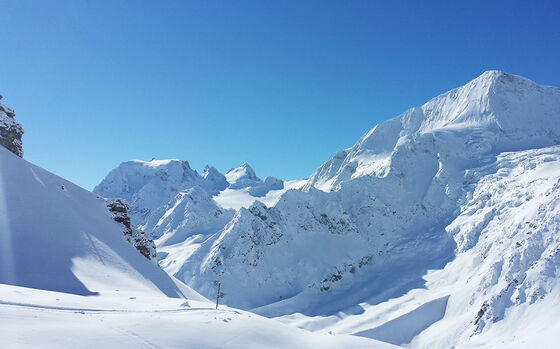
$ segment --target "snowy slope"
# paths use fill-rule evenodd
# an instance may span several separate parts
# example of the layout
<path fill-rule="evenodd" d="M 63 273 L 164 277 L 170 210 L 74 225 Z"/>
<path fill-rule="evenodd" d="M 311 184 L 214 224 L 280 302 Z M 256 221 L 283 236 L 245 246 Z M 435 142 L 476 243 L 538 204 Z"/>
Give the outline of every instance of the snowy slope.
<path fill-rule="evenodd" d="M 250 206 L 256 199 L 273 205 L 286 190 L 303 186 L 303 181 L 290 181 L 286 183 L 273 177 L 267 177 L 263 180 L 259 179 L 252 168 L 246 163 L 223 174 L 213 167 L 206 166 L 202 176 L 190 168 L 188 162 L 172 159 L 144 161 L 136 160 L 125 162 L 109 173 L 106 177 L 93 191 L 103 197 L 125 199 L 130 205 L 129 213 L 133 227 L 145 231 L 155 238 L 158 249 L 159 264 L 168 272 L 174 276 L 191 254 L 195 250 L 212 235 L 222 230 L 233 217 L 236 209 Z"/>
<path fill-rule="evenodd" d="M 411 343 L 412 347 L 440 348 L 497 345 L 501 347 L 518 345 L 523 348 L 529 343 L 539 343 L 545 348 L 560 330 L 560 323 L 555 317 L 555 309 L 560 308 L 560 234 L 560 145 L 541 149 L 499 154 L 496 161 L 465 173 L 465 186 L 456 217 L 445 229 L 455 239 L 457 255 L 455 259 L 440 270 L 432 270 L 423 275 L 424 283 L 423 288 L 414 288 L 401 296 L 384 301 L 368 300 L 359 304 L 359 310 L 352 314 L 344 312 L 324 317 L 309 317 L 301 315 L 283 316 L 282 321 L 312 330 L 337 333 L 351 333 L 399 344 Z"/>
<path fill-rule="evenodd" d="M 10 286 L 0 284 L 0 320 L 3 329 L 0 339 L 0 347 L 35 348 L 97 348 L 101 347 L 118 348 L 315 348 L 391 348 L 395 346 L 368 339 L 345 335 L 330 335 L 314 333 L 287 326 L 275 321 L 247 312 L 225 307 L 215 310 L 212 303 L 189 300 L 188 305 L 184 300 L 161 297 L 150 297 L 137 294 L 134 298 L 92 297 L 83 297 L 61 293 Z"/>
<path fill-rule="evenodd" d="M 143 256 L 124 238 L 121 225 L 113 220 L 103 199 L 14 155 L 0 146 L 0 193 L 1 235 L 0 252 L 1 256 L 0 283 L 82 295 L 108 294 L 133 291 L 177 297 L 201 297 L 180 284 Z"/>

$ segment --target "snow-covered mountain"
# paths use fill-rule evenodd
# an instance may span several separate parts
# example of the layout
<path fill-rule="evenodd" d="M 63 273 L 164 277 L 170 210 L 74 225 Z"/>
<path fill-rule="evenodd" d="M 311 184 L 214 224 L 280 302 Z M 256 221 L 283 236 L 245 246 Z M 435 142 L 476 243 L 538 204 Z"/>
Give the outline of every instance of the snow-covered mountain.
<path fill-rule="evenodd" d="M 206 166 L 201 176 L 191 168 L 187 161 L 175 160 L 155 160 L 148 161 L 133 160 L 123 163 L 109 173 L 101 183 L 92 191 L 102 197 L 119 198 L 131 204 L 128 213 L 135 229 L 147 232 L 157 240 L 160 264 L 173 274 L 182 266 L 193 250 L 197 249 L 202 242 L 225 227 L 233 217 L 236 209 L 242 206 L 249 207 L 256 199 L 273 202 L 287 189 L 303 185 L 302 181 L 293 181 L 286 183 L 286 189 L 283 181 L 272 177 L 267 177 L 263 180 L 259 179 L 252 168 L 246 163 L 223 174 L 213 167 Z"/>
<path fill-rule="evenodd" d="M 339 152 L 329 161 L 325 163 L 311 176 L 309 184 L 324 190 L 334 190 L 343 182 L 363 176 L 383 177 L 394 167 L 390 164 L 395 160 L 392 153 L 404 145 L 398 143 L 414 138 L 431 136 L 440 144 L 448 134 L 466 138 L 464 145 L 460 145 L 466 156 L 476 159 L 482 154 L 542 147 L 557 144 L 560 140 L 560 125 L 556 122 L 558 118 L 558 88 L 541 86 L 527 79 L 498 71 L 487 71 L 477 78 L 465 85 L 438 96 L 420 107 L 410 109 L 398 117 L 378 125 L 360 139 L 353 147 Z"/>
<path fill-rule="evenodd" d="M 351 148 L 339 151 L 305 182 L 283 183 L 283 189 L 268 192 L 250 205 L 231 205 L 238 197 L 229 193 L 242 187 L 253 200 L 260 195 L 249 192 L 258 179 L 248 165 L 226 173 L 227 189 L 219 175 L 221 186 L 216 195 L 201 180 L 188 187 L 160 175 L 157 181 L 146 171 L 131 172 L 119 166 L 94 190 L 102 196 L 124 197 L 139 214 L 132 221 L 160 237 L 173 230 L 176 240 L 160 239 L 162 267 L 207 297 L 214 291 L 213 280 L 220 280 L 225 290 L 225 302 L 313 330 L 357 334 L 398 344 L 410 343 L 419 347 L 496 344 L 492 341 L 515 341 L 506 328 L 516 328 L 515 339 L 536 342 L 540 339 L 521 327 L 524 315 L 560 307 L 559 271 L 560 234 L 558 189 L 560 178 L 560 88 L 539 85 L 524 78 L 497 71 L 488 71 L 466 84 L 374 127 Z M 535 332 L 549 335 L 560 329 L 550 310 L 531 325 Z M 150 206 L 145 202 L 156 192 L 157 204 Z M 160 167 L 138 162 L 140 167 Z"/>
<path fill-rule="evenodd" d="M 214 167 L 206 166 L 202 176 L 192 169 L 187 161 L 175 160 L 154 160 L 148 161 L 135 160 L 122 163 L 108 174 L 99 185 L 94 188 L 93 192 L 107 198 L 120 198 L 126 200 L 131 206 L 129 213 L 133 222 L 139 228 L 152 233 L 154 237 L 158 238 L 171 231 L 161 225 L 165 225 L 160 219 L 170 216 L 172 212 L 186 202 L 185 196 L 205 201 L 212 207 L 205 207 L 204 214 L 214 209 L 215 217 L 220 222 L 224 220 L 218 206 L 212 202 L 212 197 L 227 189 L 239 192 L 246 192 L 253 197 L 263 197 L 271 191 L 283 189 L 283 181 L 268 176 L 264 181 L 259 179 L 252 168 L 246 163 L 237 168 L 232 169 L 223 175 Z M 202 225 L 208 225 L 208 220 L 216 220 L 208 217 L 203 217 Z"/>

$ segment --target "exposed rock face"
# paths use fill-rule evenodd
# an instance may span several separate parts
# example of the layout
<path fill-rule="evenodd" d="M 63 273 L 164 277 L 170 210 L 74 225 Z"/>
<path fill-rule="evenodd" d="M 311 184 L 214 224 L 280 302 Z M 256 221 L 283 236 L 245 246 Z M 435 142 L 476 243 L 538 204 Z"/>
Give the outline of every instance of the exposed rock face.
<path fill-rule="evenodd" d="M 23 127 L 14 119 L 15 115 L 14 111 L 0 103 L 0 144 L 9 150 L 20 157 L 23 157 L 22 141 L 21 139 L 24 132 Z M 0 94 L 0 101 L 2 97 Z"/>
<path fill-rule="evenodd" d="M 124 201 L 120 199 L 106 199 L 109 210 L 112 214 L 115 221 L 124 225 L 125 229 L 123 233 L 127 240 L 129 242 L 143 255 L 147 258 L 151 259 L 156 257 L 156 248 L 153 240 L 149 238 L 145 232 L 131 228 L 131 222 L 128 213 L 129 205 Z"/>

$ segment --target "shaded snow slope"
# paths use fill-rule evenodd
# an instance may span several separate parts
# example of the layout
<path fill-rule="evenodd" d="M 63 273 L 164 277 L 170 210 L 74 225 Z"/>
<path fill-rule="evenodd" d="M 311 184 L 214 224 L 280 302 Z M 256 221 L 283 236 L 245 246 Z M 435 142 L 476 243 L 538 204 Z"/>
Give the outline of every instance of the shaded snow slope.
<path fill-rule="evenodd" d="M 163 294 L 170 297 L 200 297 L 195 292 L 184 287 L 137 251 L 122 235 L 122 225 L 114 221 L 103 199 L 14 155 L 4 148 L 0 148 L 0 283 L 82 295 L 92 295 L 131 290 L 154 294 Z"/>

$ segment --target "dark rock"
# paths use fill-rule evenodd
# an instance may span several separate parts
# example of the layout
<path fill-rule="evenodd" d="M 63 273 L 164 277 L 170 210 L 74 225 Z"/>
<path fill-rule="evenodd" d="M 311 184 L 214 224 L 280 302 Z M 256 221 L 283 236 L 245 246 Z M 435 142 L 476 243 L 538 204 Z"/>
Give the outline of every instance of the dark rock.
<path fill-rule="evenodd" d="M 123 234 L 127 240 L 129 242 L 143 255 L 148 259 L 152 259 L 156 257 L 156 248 L 153 240 L 149 238 L 146 233 L 137 229 L 133 229 L 131 226 L 131 221 L 128 215 L 129 206 L 123 199 L 106 199 L 107 206 L 115 221 L 121 223 L 124 227 Z"/>
<path fill-rule="evenodd" d="M 24 132 L 23 128 L 20 123 L 15 120 L 15 112 L 11 109 L 7 107 L 0 103 L 0 144 L 21 158 L 23 155 L 22 140 L 22 136 Z"/>

